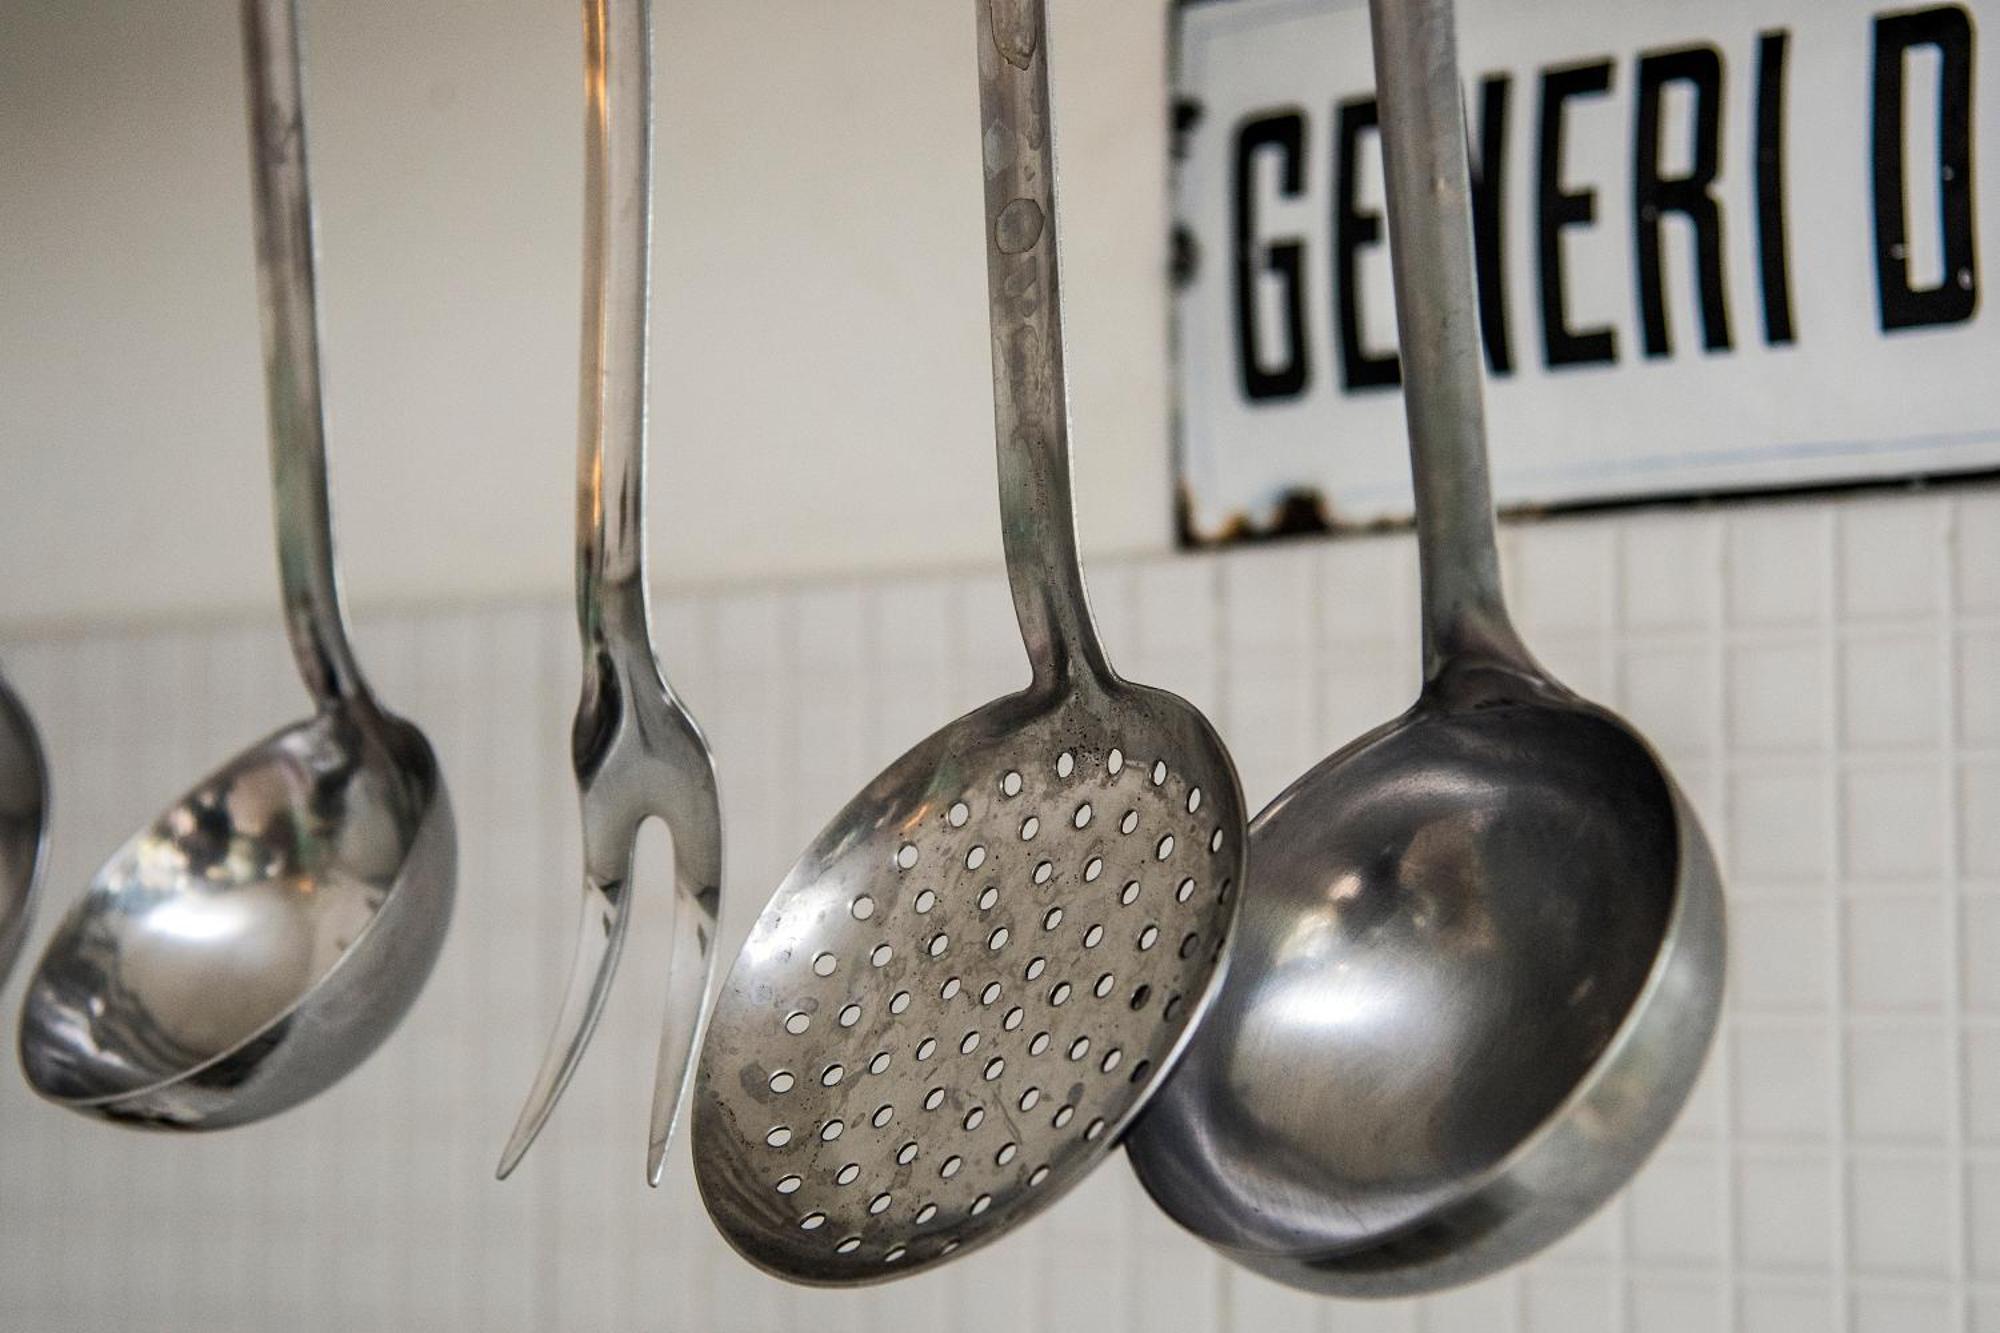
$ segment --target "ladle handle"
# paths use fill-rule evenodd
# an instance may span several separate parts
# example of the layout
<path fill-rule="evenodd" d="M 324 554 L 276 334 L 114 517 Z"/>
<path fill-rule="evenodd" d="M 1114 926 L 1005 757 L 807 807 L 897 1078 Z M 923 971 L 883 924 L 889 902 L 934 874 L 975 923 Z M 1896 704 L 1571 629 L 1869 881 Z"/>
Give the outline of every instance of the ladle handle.
<path fill-rule="evenodd" d="M 976 0 L 984 162 L 990 328 L 1003 540 L 1011 591 L 1038 688 L 1054 689 L 1072 679 L 1080 665 L 1101 680 L 1111 675 L 1090 614 L 1078 552 L 1071 479 L 1056 220 L 1056 182 L 1052 139 L 1044 0 Z"/>
<path fill-rule="evenodd" d="M 1434 680 L 1450 660 L 1466 655 L 1527 662 L 1506 614 L 1501 590 L 1485 436 L 1466 123 L 1458 65 L 1453 0 L 1370 0 L 1388 206 L 1390 244 L 1415 495 L 1422 584 L 1425 679 Z"/>
<path fill-rule="evenodd" d="M 308 177 L 296 0 L 242 0 L 255 212 L 255 233 L 278 555 L 287 631 L 306 687 L 320 705 L 369 697 L 345 632 L 331 530 L 321 382 L 314 223 Z"/>
<path fill-rule="evenodd" d="M 645 508 L 651 219 L 652 100 L 652 24 L 650 0 L 584 0 L 586 95 L 582 352 L 580 371 L 577 509 L 577 610 L 586 654 L 614 639 L 651 655 L 646 581 L 647 563 Z"/>

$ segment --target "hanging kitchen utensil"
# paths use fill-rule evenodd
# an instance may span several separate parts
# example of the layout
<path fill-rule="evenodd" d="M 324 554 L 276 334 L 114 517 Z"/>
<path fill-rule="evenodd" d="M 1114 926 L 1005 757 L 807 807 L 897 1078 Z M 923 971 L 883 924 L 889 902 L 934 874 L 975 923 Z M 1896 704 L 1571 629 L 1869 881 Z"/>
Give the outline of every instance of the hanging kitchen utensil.
<path fill-rule="evenodd" d="M 316 715 L 262 741 L 211 775 L 108 861 L 54 935 L 29 986 L 19 1040 L 25 1074 L 41 1095 L 88 1115 L 178 1129 L 214 1129 L 261 1119 L 311 1097 L 343 1077 L 388 1036 L 421 989 L 443 942 L 455 891 L 455 839 L 451 813 L 433 751 L 420 732 L 377 704 L 351 652 L 341 612 L 330 525 L 320 380 L 312 210 L 308 190 L 296 12 L 293 0 L 244 0 L 243 8 L 258 261 L 279 560 L 287 631 Z"/>
<path fill-rule="evenodd" d="M 792 869 L 749 936 L 724 985 L 704 1046 L 693 1121 L 698 1185 L 722 1234 L 753 1263 L 788 1279 L 827 1285 L 872 1282 L 921 1270 L 1006 1232 L 1055 1199 L 1102 1159 L 1173 1061 L 1205 1003 L 1234 910 L 1243 852 L 1241 792 L 1229 757 L 1209 724 L 1183 699 L 1122 681 L 1108 665 L 1088 609 L 1076 544 L 1069 464 L 1044 13 L 1042 0 L 975 0 L 982 93 L 988 268 L 1002 518 L 1009 576 L 1034 679 L 1026 689 L 965 716 L 904 755 L 838 814 Z"/>
<path fill-rule="evenodd" d="M 1425 687 L 1411 711 L 1335 753 L 1277 798 L 1252 824 L 1248 889 L 1227 980 L 1183 1061 L 1129 1138 L 1130 1159 L 1151 1195 L 1179 1222 L 1257 1271 L 1307 1290 L 1342 1295 L 1413 1294 L 1474 1279 L 1532 1254 L 1580 1222 L 1627 1180 L 1667 1130 L 1699 1072 L 1717 1018 L 1724 959 L 1724 912 L 1716 869 L 1696 817 L 1647 743 L 1617 717 L 1569 693 L 1535 663 L 1514 633 L 1502 604 L 1485 454 L 1465 132 L 1450 0 L 1374 0 L 1373 13 L 1395 283 L 1416 489 L 1423 600 Z"/>
<path fill-rule="evenodd" d="M 0 678 L 0 986 L 4 984 L 29 928 L 41 861 L 47 848 L 48 778 L 44 755 L 31 717 L 18 695 Z"/>
<path fill-rule="evenodd" d="M 603 1010 L 629 924 L 631 871 L 638 828 L 655 816 L 671 831 L 676 881 L 667 1017 L 657 1062 L 647 1175 L 657 1185 L 692 1061 L 710 971 L 719 897 L 722 843 L 715 774 L 706 740 L 661 673 L 651 642 L 645 527 L 646 409 L 651 222 L 652 28 L 649 0 L 584 0 L 586 124 L 585 306 L 578 483 L 577 600 L 585 683 L 572 728 L 572 759 L 582 811 L 584 854 L 583 913 L 570 980 L 553 1038 L 497 1171 L 504 1180 L 537 1136 L 578 1064 Z"/>

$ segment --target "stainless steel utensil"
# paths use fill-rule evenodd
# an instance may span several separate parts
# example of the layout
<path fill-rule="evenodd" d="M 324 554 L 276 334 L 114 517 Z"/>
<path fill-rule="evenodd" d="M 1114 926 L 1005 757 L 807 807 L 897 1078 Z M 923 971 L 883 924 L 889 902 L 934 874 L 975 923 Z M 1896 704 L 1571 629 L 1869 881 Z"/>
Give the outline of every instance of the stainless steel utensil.
<path fill-rule="evenodd" d="M 1374 31 L 1423 578 L 1425 686 L 1412 710 L 1326 759 L 1263 810 L 1251 827 L 1250 878 L 1228 980 L 1184 1060 L 1129 1139 L 1130 1159 L 1151 1195 L 1182 1224 L 1259 1272 L 1308 1290 L 1343 1295 L 1411 1294 L 1467 1281 L 1530 1255 L 1584 1219 L 1634 1172 L 1667 1129 L 1700 1069 L 1717 1016 L 1724 959 L 1724 913 L 1716 869 L 1695 816 L 1648 745 L 1624 722 L 1557 685 L 1520 644 L 1502 605 L 1485 455 L 1464 122 L 1449 0 L 1374 0 Z"/>
<path fill-rule="evenodd" d="M 721 830 L 714 770 L 706 741 L 657 665 L 650 637 L 645 522 L 647 342 L 651 222 L 652 32 L 649 0 L 584 0 L 586 123 L 585 305 L 578 485 L 577 604 L 586 678 L 572 730 L 572 757 L 582 812 L 584 851 L 583 915 L 569 985 L 550 1047 L 497 1170 L 504 1180 L 542 1128 L 581 1058 L 603 1010 L 631 917 L 630 879 L 637 833 L 646 820 L 658 816 L 670 830 L 675 860 L 676 894 L 668 1009 L 656 1072 L 647 1176 L 657 1186 L 692 1060 L 711 968 L 721 872 Z"/>
<path fill-rule="evenodd" d="M 33 721 L 21 699 L 0 678 L 0 986 L 4 984 L 30 926 L 40 866 L 46 848 L 48 781 L 45 759 Z"/>
<path fill-rule="evenodd" d="M 288 633 L 316 716 L 265 739 L 210 776 L 110 859 L 54 935 L 31 982 L 20 1031 L 21 1062 L 34 1089 L 55 1102 L 104 1119 L 182 1129 L 214 1129 L 261 1119 L 318 1094 L 361 1062 L 393 1029 L 425 982 L 443 939 L 455 891 L 454 822 L 434 756 L 422 733 L 378 705 L 352 656 L 342 618 L 330 529 L 311 220 L 294 0 L 243 0 L 243 15 L 278 551 Z"/>
<path fill-rule="evenodd" d="M 1231 762 L 1209 724 L 1183 699 L 1122 681 L 1109 666 L 1090 618 L 1076 546 L 1069 463 L 1042 0 L 975 0 L 982 88 L 990 304 L 1003 527 L 1010 582 L 1034 677 L 1027 689 L 967 715 L 906 753 L 840 812 L 794 866 L 751 933 L 725 982 L 703 1051 L 693 1121 L 698 1185 L 721 1232 L 750 1261 L 784 1278 L 826 1285 L 866 1283 L 917 1271 L 997 1237 L 1054 1200 L 1099 1161 L 1172 1063 L 1205 1002 L 1234 912 L 1243 851 L 1241 795 Z"/>

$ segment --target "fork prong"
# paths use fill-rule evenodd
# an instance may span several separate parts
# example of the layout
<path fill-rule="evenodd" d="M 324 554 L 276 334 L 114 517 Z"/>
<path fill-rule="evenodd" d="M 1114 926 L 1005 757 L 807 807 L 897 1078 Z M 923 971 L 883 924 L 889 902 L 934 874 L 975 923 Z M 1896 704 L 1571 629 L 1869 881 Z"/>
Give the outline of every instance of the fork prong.
<path fill-rule="evenodd" d="M 666 1156 L 692 1076 L 706 1009 L 705 1002 L 713 971 L 721 879 L 722 833 L 711 760 L 691 719 L 686 720 L 693 739 L 689 767 L 699 767 L 689 776 L 707 779 L 680 784 L 676 811 L 663 812 L 672 838 L 676 877 L 666 1007 L 657 1062 L 649 1131 L 647 1179 L 656 1188 L 662 1179 Z"/>
<path fill-rule="evenodd" d="M 540 1068 L 495 1173 L 502 1181 L 511 1174 L 543 1127 L 579 1063 L 603 1010 L 629 925 L 631 898 L 629 886 L 636 830 L 628 828 L 614 835 L 593 838 L 590 819 L 585 815 L 585 869 L 581 913 L 576 948 L 559 1017 Z"/>

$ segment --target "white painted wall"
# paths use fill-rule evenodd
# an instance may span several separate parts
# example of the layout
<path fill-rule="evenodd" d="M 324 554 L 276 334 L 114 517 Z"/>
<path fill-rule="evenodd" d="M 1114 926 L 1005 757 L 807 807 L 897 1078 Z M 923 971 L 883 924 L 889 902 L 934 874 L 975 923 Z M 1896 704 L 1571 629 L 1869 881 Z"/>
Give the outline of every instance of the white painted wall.
<path fill-rule="evenodd" d="M 961 0 L 657 0 L 660 74 L 654 500 L 656 574 L 681 584 L 997 561 L 971 8 Z M 0 623 L 184 617 L 262 606 L 273 596 L 236 6 L 229 0 L 0 0 Z M 580 232 L 580 18 L 561 0 L 307 0 L 307 37 L 337 511 L 348 588 L 360 605 L 555 591 L 568 587 Z M 1170 541 L 1165 332 L 1165 15 L 1162 0 L 1056 4 L 1053 18 L 1081 516 L 1093 553 L 1159 551 Z"/>

